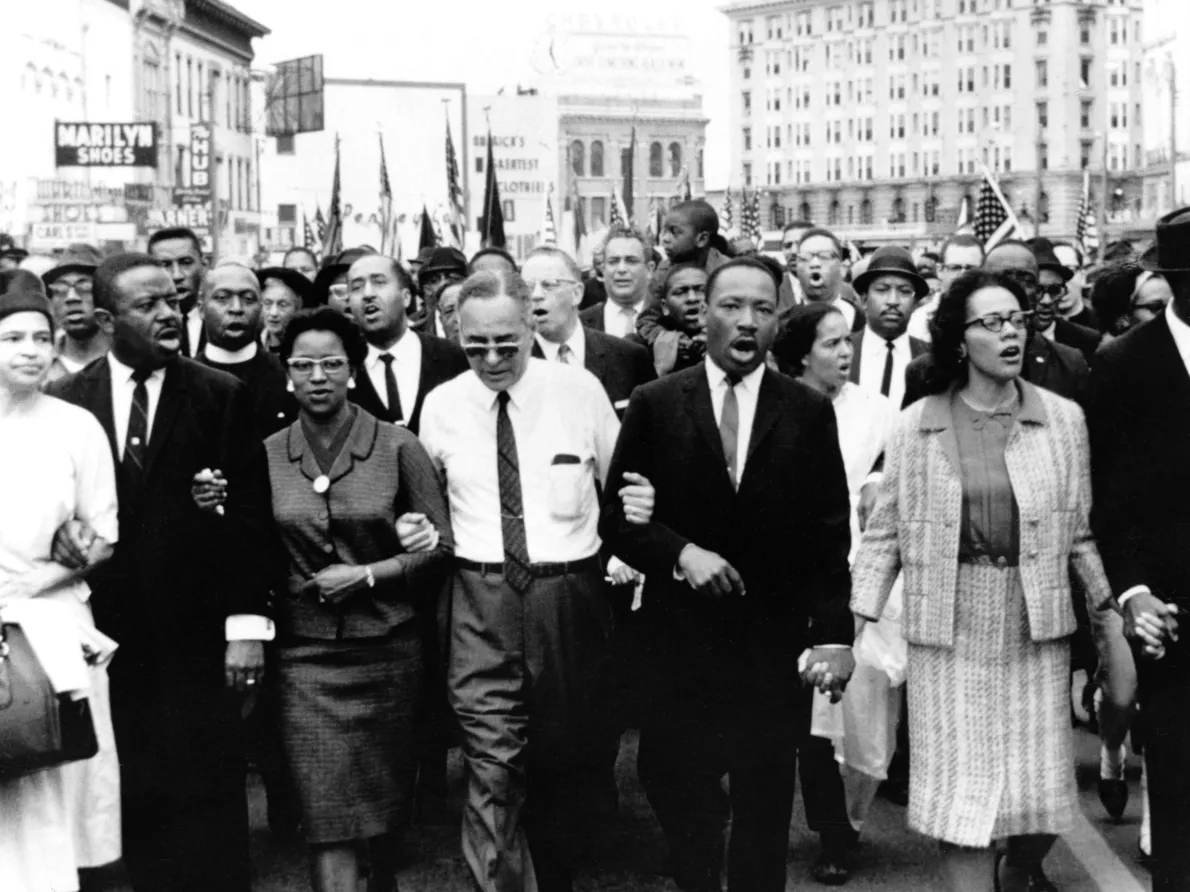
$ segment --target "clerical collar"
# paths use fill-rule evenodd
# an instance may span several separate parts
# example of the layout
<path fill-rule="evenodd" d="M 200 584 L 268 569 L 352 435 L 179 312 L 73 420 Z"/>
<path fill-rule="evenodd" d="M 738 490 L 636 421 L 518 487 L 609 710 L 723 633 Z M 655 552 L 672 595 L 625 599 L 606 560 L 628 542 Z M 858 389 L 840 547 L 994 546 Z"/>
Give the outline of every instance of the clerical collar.
<path fill-rule="evenodd" d="M 238 351 L 229 351 L 216 346 L 210 342 L 206 343 L 203 349 L 203 356 L 212 362 L 223 365 L 233 365 L 248 362 L 256 356 L 259 348 L 258 343 L 254 340 Z"/>

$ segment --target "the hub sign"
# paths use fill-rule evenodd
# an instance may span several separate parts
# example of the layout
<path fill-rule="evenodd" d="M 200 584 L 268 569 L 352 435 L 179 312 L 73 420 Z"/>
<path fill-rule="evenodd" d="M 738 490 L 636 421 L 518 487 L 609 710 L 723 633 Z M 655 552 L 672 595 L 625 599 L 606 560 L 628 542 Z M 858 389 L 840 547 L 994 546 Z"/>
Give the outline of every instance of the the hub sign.
<path fill-rule="evenodd" d="M 71 123 L 57 122 L 55 126 L 55 143 L 56 163 L 57 167 L 113 167 L 117 166 L 156 167 L 158 154 L 157 128 L 155 123 Z"/>

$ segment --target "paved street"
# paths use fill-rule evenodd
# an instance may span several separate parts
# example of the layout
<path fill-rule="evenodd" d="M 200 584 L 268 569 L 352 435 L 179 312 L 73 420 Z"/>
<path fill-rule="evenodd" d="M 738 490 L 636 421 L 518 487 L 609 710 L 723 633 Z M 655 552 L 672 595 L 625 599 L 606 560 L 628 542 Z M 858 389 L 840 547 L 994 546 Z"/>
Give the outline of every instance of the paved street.
<path fill-rule="evenodd" d="M 1135 861 L 1140 814 L 1138 767 L 1130 776 L 1133 793 L 1124 820 L 1116 826 L 1108 821 L 1094 787 L 1098 761 L 1097 740 L 1081 729 L 1076 734 L 1082 815 L 1073 834 L 1059 842 L 1045 864 L 1049 876 L 1062 892 L 1141 892 L 1148 888 L 1147 874 Z M 634 778 L 635 739 L 623 750 L 618 768 L 623 813 L 604 838 L 595 843 L 577 884 L 578 892 L 672 892 L 677 888 L 662 876 L 664 848 L 658 827 Z M 929 890 L 936 862 L 935 845 L 904 828 L 904 811 L 878 798 L 869 826 L 865 828 L 852 879 L 845 888 L 859 892 L 870 890 Z M 461 804 L 460 761 L 456 752 L 451 765 L 451 825 L 413 828 L 406 840 L 405 866 L 399 878 L 403 892 L 471 892 L 471 884 L 459 851 L 458 817 Z M 264 818 L 263 795 L 255 783 L 252 792 L 253 848 L 258 892 L 298 892 L 309 888 L 300 845 L 271 846 Z M 788 889 L 822 889 L 809 874 L 816 852 L 816 840 L 805 828 L 798 800 L 790 836 Z"/>

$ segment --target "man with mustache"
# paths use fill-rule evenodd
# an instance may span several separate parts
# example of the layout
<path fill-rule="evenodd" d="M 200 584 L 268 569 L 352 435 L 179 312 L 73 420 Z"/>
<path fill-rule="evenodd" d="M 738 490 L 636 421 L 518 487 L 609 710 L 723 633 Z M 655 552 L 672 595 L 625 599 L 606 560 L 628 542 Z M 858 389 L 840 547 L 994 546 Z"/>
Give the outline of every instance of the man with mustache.
<path fill-rule="evenodd" d="M 752 258 L 735 258 L 714 271 L 707 283 L 707 360 L 636 389 L 629 403 L 608 476 L 601 529 L 608 548 L 645 574 L 642 614 L 649 669 L 641 675 L 643 704 L 638 773 L 667 839 L 673 876 L 682 892 L 719 891 L 725 831 L 730 814 L 729 889 L 768 892 L 784 891 L 797 754 L 809 728 L 809 701 L 804 682 L 838 694 L 851 676 L 854 627 L 848 612 L 849 499 L 833 409 L 826 398 L 766 367 L 765 358 L 777 335 L 779 272 Z M 647 524 L 630 524 L 616 494 L 628 474 L 642 475 L 655 485 L 655 507 Z M 729 775 L 729 793 L 720 786 L 723 774 Z"/>
<path fill-rule="evenodd" d="M 181 328 L 178 293 L 159 259 L 145 254 L 125 254 L 107 259 L 95 270 L 93 294 L 96 306 L 113 318 L 110 354 L 47 388 L 50 394 L 92 411 L 107 433 L 116 464 L 119 501 L 119 539 L 112 559 L 89 578 L 96 625 L 121 645 L 110 670 L 112 715 L 120 754 L 125 862 L 136 892 L 249 892 L 248 828 L 244 768 L 238 718 L 244 703 L 239 693 L 256 690 L 264 671 L 263 641 L 274 636 L 267 612 L 273 573 L 272 512 L 263 445 L 255 433 L 249 396 L 238 380 L 180 356 Z M 223 514 L 206 513 L 193 502 L 191 488 L 194 475 L 211 468 L 220 468 L 228 484 Z M 72 568 L 85 564 L 85 532 L 69 521 L 55 539 L 54 559 Z"/>
<path fill-rule="evenodd" d="M 201 243 L 196 233 L 187 228 L 170 228 L 159 230 L 151 235 L 148 242 L 148 251 L 168 273 L 173 283 L 179 299 L 179 308 L 182 316 L 181 335 L 181 355 L 193 358 L 199 354 L 205 341 L 201 311 L 198 306 L 200 286 L 206 270 Z"/>
<path fill-rule="evenodd" d="M 899 246 L 884 246 L 873 253 L 866 271 L 855 278 L 855 287 L 861 298 L 867 326 L 852 335 L 854 352 L 849 379 L 864 389 L 882 393 L 898 408 L 903 402 L 905 390 L 905 371 L 912 359 L 929 351 L 929 343 L 910 336 L 907 332 L 910 319 L 919 301 L 929 295 L 929 287 L 924 278 L 918 274 L 909 253 Z"/>
<path fill-rule="evenodd" d="M 78 244 L 69 247 L 62 255 L 57 266 L 45 273 L 42 278 L 51 301 L 61 334 L 54 370 L 50 372 L 49 381 L 80 371 L 83 367 L 107 353 L 110 346 L 110 333 L 104 329 L 107 314 L 97 313 L 92 294 L 94 272 L 103 259 L 99 251 L 90 245 Z"/>

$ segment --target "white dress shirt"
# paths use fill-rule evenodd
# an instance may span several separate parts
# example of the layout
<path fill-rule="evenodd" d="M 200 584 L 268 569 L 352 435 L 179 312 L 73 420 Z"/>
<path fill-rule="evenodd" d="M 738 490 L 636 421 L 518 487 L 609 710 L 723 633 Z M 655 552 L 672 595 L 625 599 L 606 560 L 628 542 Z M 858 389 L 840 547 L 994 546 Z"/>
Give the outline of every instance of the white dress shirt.
<path fill-rule="evenodd" d="M 1164 312 L 1175 346 L 1188 374 L 1190 374 L 1190 327 L 1174 312 L 1172 302 L 1167 304 Z M 1144 593 L 1151 593 L 1151 589 L 1146 585 L 1136 585 L 1126 591 L 1119 596 L 1118 601 L 1121 607 L 1135 594 Z"/>
<path fill-rule="evenodd" d="M 203 320 L 199 309 L 196 304 L 185 315 L 183 321 L 187 329 L 188 341 L 190 348 L 190 358 L 197 356 L 202 335 L 203 325 Z"/>
<path fill-rule="evenodd" d="M 886 340 L 869 328 L 864 333 L 862 341 L 863 347 L 860 353 L 858 386 L 865 390 L 880 395 L 888 349 Z M 889 391 L 887 397 L 893 406 L 900 407 L 903 401 L 906 387 L 906 369 L 912 358 L 909 334 L 905 333 L 893 341 L 893 365 Z"/>
<path fill-rule="evenodd" d="M 136 383 L 133 379 L 133 369 L 121 362 L 109 350 L 108 357 L 111 378 L 113 419 L 118 458 L 122 462 Z M 266 617 L 254 615 L 229 615 L 225 622 L 225 637 L 227 641 L 244 640 L 272 641 L 276 632 L 272 621 Z M 151 441 L 153 424 L 166 373 L 165 367 L 154 371 L 145 382 L 148 398 L 146 437 Z M 196 468 L 195 473 L 204 469 Z"/>
<path fill-rule="evenodd" d="M 644 298 L 628 307 L 623 307 L 609 299 L 605 302 L 603 311 L 605 332 L 610 335 L 623 338 L 636 332 L 636 321 L 644 306 Z"/>
<path fill-rule="evenodd" d="M 581 367 L 532 358 L 522 378 L 509 389 L 508 412 L 516 439 L 528 553 L 533 563 L 577 561 L 597 554 L 601 543 L 598 533 L 599 509 L 595 480 L 605 481 L 620 424 L 602 386 L 592 374 Z M 497 396 L 471 371 L 441 385 L 428 394 L 423 407 L 420 438 L 434 462 L 444 474 L 457 556 L 477 562 L 502 562 L 504 555 L 497 461 Z M 554 464 L 556 456 L 574 456 L 578 463 Z"/>
<path fill-rule="evenodd" d="M 417 401 L 422 355 L 422 343 L 415 333 L 407 329 L 393 347 L 385 352 L 369 343 L 365 369 L 382 403 L 388 408 L 385 378 L 385 364 L 380 358 L 383 353 L 391 354 L 395 360 L 392 365 L 404 416 L 408 418 Z"/>
<path fill-rule="evenodd" d="M 840 296 L 831 301 L 831 305 L 843 314 L 849 330 L 853 329 L 857 311 L 854 305 Z"/>
<path fill-rule="evenodd" d="M 565 343 L 570 352 L 569 362 L 580 367 L 585 367 L 585 348 L 586 342 L 582 324 L 576 324 L 575 329 Z M 561 345 L 547 340 L 538 333 L 535 337 L 546 360 L 552 362 L 557 362 Z"/>
<path fill-rule="evenodd" d="M 758 368 L 741 379 L 735 388 L 738 410 L 738 423 L 736 477 L 734 483 L 738 486 L 744 472 L 757 406 L 761 380 L 765 372 L 765 365 L 761 364 Z M 716 425 L 720 425 L 727 388 L 727 373 L 713 362 L 709 356 L 704 359 Z"/>
<path fill-rule="evenodd" d="M 908 327 L 908 334 L 912 337 L 930 343 L 932 339 L 929 329 L 929 325 L 937 309 L 939 301 L 939 295 L 935 293 L 931 295 L 913 311 Z"/>
<path fill-rule="evenodd" d="M 1037 333 L 1044 337 L 1052 343 L 1055 339 L 1056 322 L 1051 322 L 1050 326 L 1043 330 L 1038 331 Z"/>

